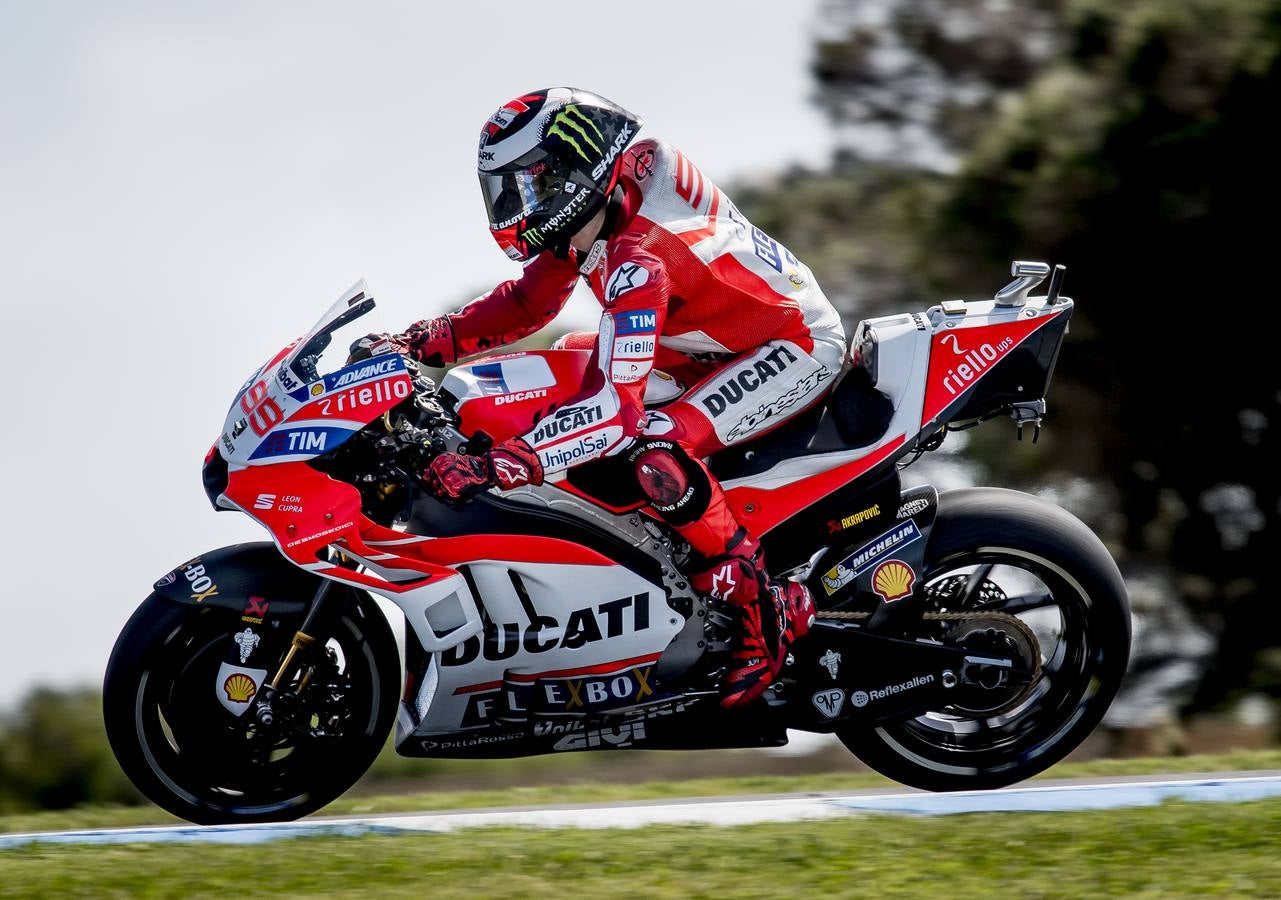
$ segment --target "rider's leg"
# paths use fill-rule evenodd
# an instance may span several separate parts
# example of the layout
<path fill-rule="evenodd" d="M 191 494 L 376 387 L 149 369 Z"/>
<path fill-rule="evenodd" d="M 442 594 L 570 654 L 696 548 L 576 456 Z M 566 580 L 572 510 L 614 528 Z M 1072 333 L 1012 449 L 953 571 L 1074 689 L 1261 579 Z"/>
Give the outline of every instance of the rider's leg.
<path fill-rule="evenodd" d="M 843 344 L 816 346 L 814 355 L 789 342 L 772 342 L 742 356 L 703 379 L 679 401 L 650 414 L 646 436 L 630 454 L 639 481 L 652 506 L 691 546 L 704 561 L 690 576 L 695 590 L 723 599 L 740 611 L 740 622 L 730 671 L 721 703 L 731 707 L 746 704 L 763 693 L 776 676 L 791 640 L 804 635 L 814 615 L 813 601 L 803 584 L 769 578 L 758 543 L 733 516 L 721 487 L 699 458 L 773 429 L 820 400 L 839 369 Z"/>

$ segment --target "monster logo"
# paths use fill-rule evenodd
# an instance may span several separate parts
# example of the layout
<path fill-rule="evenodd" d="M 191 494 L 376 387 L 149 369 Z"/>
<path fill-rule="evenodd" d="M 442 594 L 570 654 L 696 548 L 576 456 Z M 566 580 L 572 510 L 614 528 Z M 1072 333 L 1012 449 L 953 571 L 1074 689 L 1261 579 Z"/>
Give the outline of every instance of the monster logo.
<path fill-rule="evenodd" d="M 546 134 L 550 136 L 556 136 L 568 144 L 589 164 L 603 155 L 603 147 L 598 145 L 587 129 L 595 133 L 596 138 L 603 144 L 605 139 L 603 134 L 585 113 L 575 106 L 569 105 L 560 110 L 552 120 Z M 580 138 L 595 154 L 590 156 L 580 143 Z"/>

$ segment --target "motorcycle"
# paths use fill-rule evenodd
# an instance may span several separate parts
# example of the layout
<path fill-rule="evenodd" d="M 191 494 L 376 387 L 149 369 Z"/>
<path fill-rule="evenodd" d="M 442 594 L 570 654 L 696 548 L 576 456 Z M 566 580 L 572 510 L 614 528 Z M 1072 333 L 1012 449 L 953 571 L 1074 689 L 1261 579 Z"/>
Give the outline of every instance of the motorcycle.
<path fill-rule="evenodd" d="M 624 460 L 609 456 L 571 468 L 540 485 L 485 493 L 455 508 L 422 492 L 416 478 L 441 451 L 484 452 L 493 442 L 540 427 L 570 438 L 591 416 L 562 405 L 581 385 L 589 354 L 574 350 L 514 351 L 455 366 L 436 384 L 419 364 L 383 342 L 348 357 L 348 338 L 369 333 L 374 301 L 362 281 L 343 295 L 307 334 L 281 350 L 244 382 L 204 463 L 204 484 L 215 509 L 239 509 L 267 529 L 271 539 L 206 551 L 162 576 L 122 630 L 105 673 L 104 715 L 111 746 L 126 774 L 157 805 L 195 823 L 289 820 L 319 809 L 350 787 L 375 759 L 395 722 L 395 749 L 404 756 L 472 758 L 599 750 L 775 747 L 787 743 L 787 729 L 834 734 L 868 766 L 903 783 L 930 790 L 989 789 L 1028 778 L 1074 750 L 1100 721 L 1127 666 L 1130 631 L 1127 594 L 1117 567 L 1098 538 L 1070 513 L 1031 495 L 987 487 L 941 492 L 928 485 L 903 489 L 900 470 L 957 430 L 1003 414 L 1038 435 L 1048 386 L 1073 307 L 1056 266 L 1045 296 L 1028 296 L 1051 272 L 1045 263 L 1015 262 L 1014 281 L 988 301 L 946 301 L 928 311 L 867 319 L 857 327 L 849 359 L 823 402 L 708 460 L 740 522 L 759 535 L 773 574 L 806 582 L 820 610 L 810 633 L 792 645 L 777 683 L 746 710 L 724 711 L 716 701 L 731 649 L 731 618 L 716 600 L 694 593 L 685 575 L 690 549 L 648 509 Z M 668 377 L 651 372 L 644 400 L 655 412 L 682 392 Z M 377 597 L 404 613 L 403 653 Z M 592 452 L 586 441 L 568 441 L 562 452 Z"/>

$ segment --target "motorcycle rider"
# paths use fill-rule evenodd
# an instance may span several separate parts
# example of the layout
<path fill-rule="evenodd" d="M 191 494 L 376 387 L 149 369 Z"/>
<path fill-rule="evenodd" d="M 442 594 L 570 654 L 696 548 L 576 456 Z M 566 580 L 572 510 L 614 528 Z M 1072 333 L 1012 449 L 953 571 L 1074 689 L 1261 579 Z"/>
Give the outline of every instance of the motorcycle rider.
<path fill-rule="evenodd" d="M 732 659 L 720 702 L 728 708 L 747 704 L 762 694 L 776 677 L 791 642 L 807 632 L 815 614 L 812 597 L 802 584 L 769 577 L 758 542 L 730 513 L 723 490 L 702 460 L 713 453 L 771 430 L 821 400 L 843 363 L 845 341 L 840 319 L 803 262 L 743 217 L 730 200 L 680 152 L 658 140 L 635 141 L 641 119 L 598 95 L 564 86 L 523 94 L 494 112 L 480 134 L 478 168 L 493 237 L 509 258 L 526 263 L 523 273 L 448 315 L 417 322 L 396 339 L 420 360 L 435 367 L 521 339 L 545 325 L 562 309 L 581 275 L 604 308 L 598 332 L 567 334 L 556 345 L 593 351 L 583 389 L 562 406 L 604 410 L 580 429 L 549 435 L 538 430 L 497 444 L 482 456 L 448 453 L 437 456 L 422 477 L 434 494 L 454 501 L 488 489 L 536 484 L 568 467 L 610 455 L 625 454 L 652 509 L 690 544 L 699 561 L 690 579 L 696 591 L 717 597 L 738 613 Z M 647 413 L 642 399 L 654 367 L 690 387 L 677 401 Z"/>

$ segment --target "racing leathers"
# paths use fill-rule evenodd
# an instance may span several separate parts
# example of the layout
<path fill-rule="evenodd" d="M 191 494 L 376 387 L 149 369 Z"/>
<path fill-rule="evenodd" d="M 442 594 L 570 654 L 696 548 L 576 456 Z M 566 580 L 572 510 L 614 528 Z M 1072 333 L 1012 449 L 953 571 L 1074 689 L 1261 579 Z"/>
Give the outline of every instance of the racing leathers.
<path fill-rule="evenodd" d="M 517 484 L 555 477 L 568 467 L 625 452 L 652 507 L 709 565 L 691 579 L 696 588 L 747 608 L 769 599 L 779 614 L 776 633 L 802 634 L 812 616 L 812 603 L 803 587 L 770 584 L 756 543 L 734 519 L 722 490 L 702 460 L 720 449 L 762 435 L 819 401 L 839 373 L 846 345 L 840 319 L 805 264 L 741 214 L 726 195 L 680 152 L 657 140 L 645 140 L 624 150 L 612 228 L 588 252 L 561 259 L 546 252 L 532 259 L 519 279 L 504 283 L 449 316 L 417 324 L 408 334 L 422 356 L 443 363 L 519 340 L 547 324 L 565 305 L 578 278 L 583 276 L 604 309 L 597 332 L 568 334 L 557 346 L 593 351 L 583 389 L 556 412 L 582 411 L 581 426 L 551 429 L 537 426 L 505 450 L 511 458 L 536 453 L 537 463 L 524 467 Z M 656 368 L 688 388 L 677 401 L 646 411 L 645 388 Z M 756 672 L 733 702 L 749 700 L 765 689 L 772 675 Z M 776 669 L 781 663 L 775 641 L 766 660 L 750 656 L 739 669 Z M 491 479 L 489 483 L 513 487 L 509 480 Z M 454 464 L 442 461 L 436 478 Z M 789 626 L 787 613 L 804 620 Z"/>

